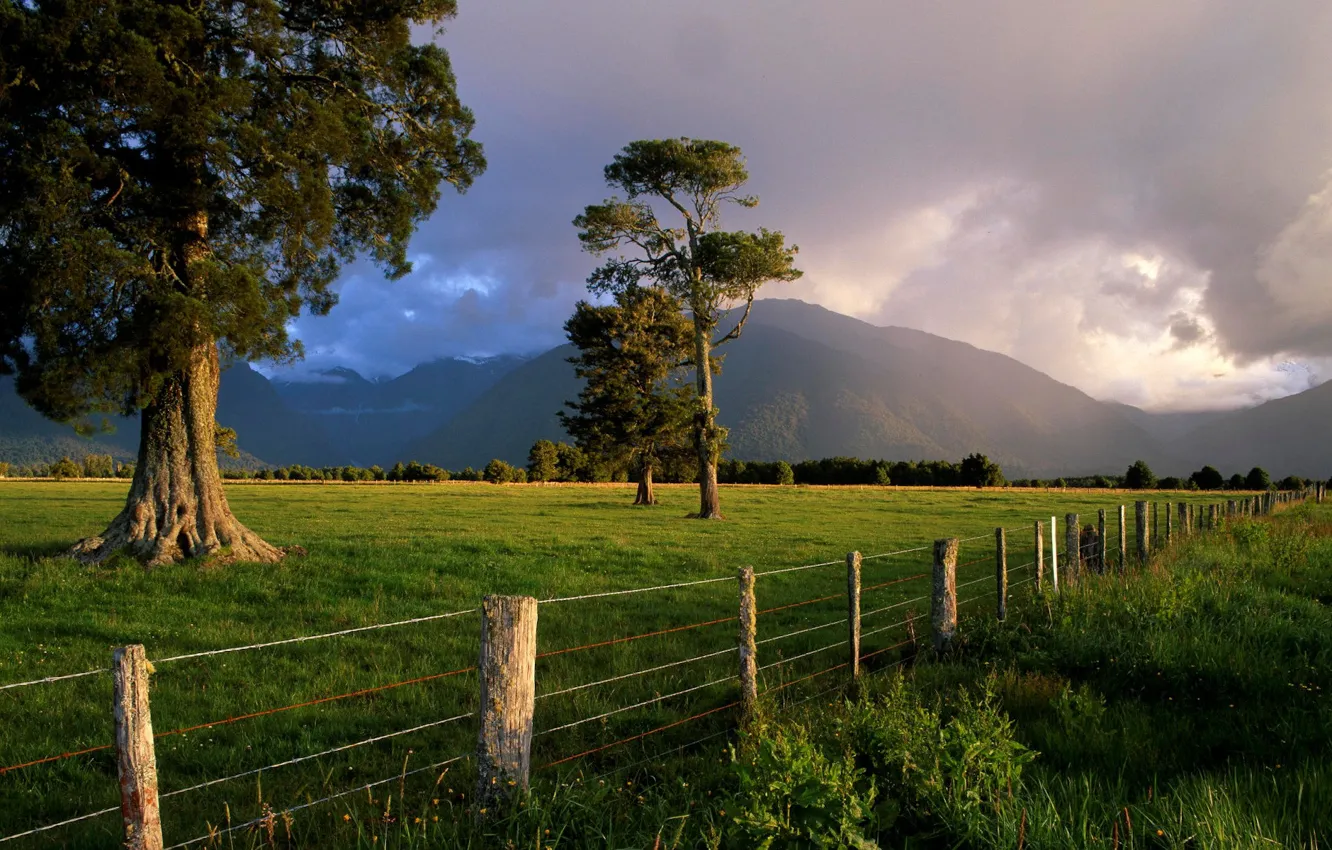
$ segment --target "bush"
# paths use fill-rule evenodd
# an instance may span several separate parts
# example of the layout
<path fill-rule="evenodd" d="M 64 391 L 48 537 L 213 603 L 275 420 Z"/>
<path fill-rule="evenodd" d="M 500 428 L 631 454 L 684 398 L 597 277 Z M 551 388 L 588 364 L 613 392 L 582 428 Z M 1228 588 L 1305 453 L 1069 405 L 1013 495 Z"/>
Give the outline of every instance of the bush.
<path fill-rule="evenodd" d="M 1265 470 L 1259 467 L 1254 467 L 1248 474 L 1245 479 L 1246 489 L 1252 490 L 1265 491 L 1271 488 L 1271 479 L 1269 473 Z"/>
<path fill-rule="evenodd" d="M 1199 490 L 1220 490 L 1224 488 L 1224 479 L 1222 475 L 1214 466 L 1205 466 L 1191 475 L 1189 481 Z"/>
<path fill-rule="evenodd" d="M 6 462 L 0 462 L 0 477 L 9 477 L 10 473 L 11 467 L 10 463 Z"/>
<path fill-rule="evenodd" d="M 528 480 L 536 482 L 553 481 L 557 478 L 560 454 L 554 442 L 543 439 L 535 442 L 529 451 L 527 471 Z"/>
<path fill-rule="evenodd" d="M 84 457 L 82 468 L 84 477 L 93 478 L 109 478 L 114 476 L 115 468 L 115 462 L 110 454 L 91 454 Z"/>
<path fill-rule="evenodd" d="M 483 480 L 495 484 L 514 483 L 517 479 L 517 470 L 510 464 L 500 459 L 494 458 L 486 466 L 482 474 Z"/>
<path fill-rule="evenodd" d="M 1124 476 L 1124 483 L 1127 488 L 1137 490 L 1154 489 L 1157 485 L 1157 478 L 1146 462 L 1140 459 L 1130 466 Z"/>
<path fill-rule="evenodd" d="M 779 485 L 787 486 L 795 484 L 794 472 L 790 464 L 784 460 L 776 462 L 776 478 L 775 483 Z"/>
<path fill-rule="evenodd" d="M 71 478 L 77 478 L 82 476 L 83 470 L 81 466 L 68 457 L 63 457 L 61 460 L 51 465 L 48 471 L 48 476 L 57 480 Z"/>

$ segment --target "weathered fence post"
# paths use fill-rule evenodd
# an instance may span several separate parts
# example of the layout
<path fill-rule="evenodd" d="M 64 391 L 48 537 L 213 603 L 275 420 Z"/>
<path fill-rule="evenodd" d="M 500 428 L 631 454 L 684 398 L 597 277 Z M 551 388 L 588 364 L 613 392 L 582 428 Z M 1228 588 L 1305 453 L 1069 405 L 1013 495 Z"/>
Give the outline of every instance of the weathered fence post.
<path fill-rule="evenodd" d="M 745 566 L 738 570 L 739 596 L 739 626 L 738 645 L 742 724 L 753 720 L 757 714 L 757 655 L 756 646 L 757 610 L 755 596 L 755 574 L 752 566 Z"/>
<path fill-rule="evenodd" d="M 1167 502 L 1165 508 L 1165 541 L 1168 546 L 1172 542 L 1173 524 L 1172 516 L 1173 518 L 1172 503 Z"/>
<path fill-rule="evenodd" d="M 1188 525 L 1188 505 L 1182 501 L 1178 506 L 1178 518 L 1179 532 L 1181 537 L 1187 536 L 1189 532 Z"/>
<path fill-rule="evenodd" d="M 143 646 L 135 644 L 116 649 L 113 654 L 115 743 L 125 841 L 124 846 L 133 850 L 159 850 L 163 848 L 154 742 L 149 703 L 148 664 Z"/>
<path fill-rule="evenodd" d="M 848 608 L 850 667 L 852 681 L 858 680 L 860 671 L 861 611 L 861 577 L 862 557 L 860 552 L 856 551 L 846 555 L 848 575 Z"/>
<path fill-rule="evenodd" d="M 1227 518 L 1233 521 L 1237 514 L 1237 503 L 1235 499 L 1230 499 L 1227 503 Z"/>
<path fill-rule="evenodd" d="M 1209 506 L 1209 530 L 1215 531 L 1218 527 L 1219 523 L 1219 505 L 1214 503 Z"/>
<path fill-rule="evenodd" d="M 1043 591 L 1045 562 L 1043 534 L 1043 525 L 1038 519 L 1034 524 L 1034 553 L 1035 585 L 1038 594 Z"/>
<path fill-rule="evenodd" d="M 1126 506 L 1120 504 L 1118 512 L 1118 556 L 1117 561 L 1118 571 L 1121 575 L 1125 572 L 1126 564 L 1127 539 L 1126 520 Z"/>
<path fill-rule="evenodd" d="M 1052 589 L 1055 594 L 1059 593 L 1059 584 L 1057 548 L 1057 518 L 1052 515 L 1050 526 L 1051 538 L 1050 536 L 1051 552 L 1051 573 Z"/>
<path fill-rule="evenodd" d="M 1080 580 L 1082 567 L 1081 558 L 1079 515 L 1075 513 L 1070 513 L 1065 516 L 1066 529 L 1065 527 L 1066 557 L 1068 564 L 1066 572 L 1069 582 L 1076 584 Z"/>
<path fill-rule="evenodd" d="M 1107 539 L 1106 512 L 1103 508 L 1098 511 L 1098 524 L 1097 531 L 1098 535 L 1097 550 L 1091 554 L 1099 566 L 1098 572 L 1103 574 L 1106 570 L 1108 566 L 1107 556 L 1108 550 Z"/>
<path fill-rule="evenodd" d="M 1151 545 L 1153 549 L 1159 549 L 1162 543 L 1159 522 L 1159 502 L 1151 501 Z"/>
<path fill-rule="evenodd" d="M 949 650 L 956 631 L 957 621 L 956 568 L 960 541 L 955 538 L 935 540 L 934 546 L 933 587 L 931 611 L 932 615 L 933 641 L 936 654 L 943 654 Z"/>
<path fill-rule="evenodd" d="M 477 787 L 475 805 L 477 815 L 505 799 L 515 790 L 528 787 L 535 692 L 535 670 L 538 606 L 536 598 L 524 596 L 486 595 L 482 601 L 481 642 L 478 670 L 480 682 L 480 724 L 477 749 Z"/>
<path fill-rule="evenodd" d="M 1146 565 L 1149 559 L 1151 540 L 1147 505 L 1147 501 L 1136 501 L 1135 510 L 1138 566 L 1142 567 Z"/>
<path fill-rule="evenodd" d="M 996 547 L 997 619 L 1002 622 L 1006 619 L 1008 595 L 1008 580 L 1006 550 L 1006 537 L 1005 530 L 1001 527 L 995 529 Z"/>

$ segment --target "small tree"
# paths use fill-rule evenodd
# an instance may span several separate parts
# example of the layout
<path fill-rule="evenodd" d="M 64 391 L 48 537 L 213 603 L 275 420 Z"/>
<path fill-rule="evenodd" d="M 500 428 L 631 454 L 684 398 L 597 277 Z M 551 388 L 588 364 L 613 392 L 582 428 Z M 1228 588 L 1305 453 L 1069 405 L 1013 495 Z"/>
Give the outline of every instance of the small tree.
<path fill-rule="evenodd" d="M 1219 490 L 1224 488 L 1224 479 L 1222 475 L 1214 466 L 1204 466 L 1203 468 L 1193 473 L 1189 479 L 1199 490 Z"/>
<path fill-rule="evenodd" d="M 555 444 L 549 440 L 542 439 L 535 442 L 529 452 L 527 472 L 529 481 L 536 482 L 554 481 L 558 473 L 558 463 L 559 455 Z"/>
<path fill-rule="evenodd" d="M 1157 484 L 1157 477 L 1146 462 L 1140 459 L 1128 467 L 1124 477 L 1124 484 L 1128 489 L 1137 490 L 1154 489 Z"/>
<path fill-rule="evenodd" d="M 1004 486 L 1005 480 L 1002 471 L 998 464 L 991 461 L 985 454 L 974 453 L 964 458 L 960 466 L 961 482 L 963 486 L 985 487 L 990 486 Z"/>
<path fill-rule="evenodd" d="M 1267 471 L 1259 467 L 1253 467 L 1245 478 L 1245 487 L 1250 490 L 1266 491 L 1270 489 L 1272 484 L 1270 475 Z"/>
<path fill-rule="evenodd" d="M 51 466 L 48 471 L 48 476 L 58 480 L 81 477 L 83 473 L 82 466 L 66 456 L 62 458 Z"/>
<path fill-rule="evenodd" d="M 115 468 L 115 462 L 111 455 L 105 454 L 90 454 L 85 456 L 82 464 L 84 477 L 93 478 L 109 478 L 114 476 Z"/>
<path fill-rule="evenodd" d="M 597 306 L 580 301 L 565 326 L 567 336 L 580 352 L 569 360 L 584 383 L 576 402 L 566 403 L 572 412 L 558 412 L 565 428 L 585 453 L 610 468 L 635 467 L 640 478 L 634 505 L 654 505 L 653 473 L 669 454 L 686 450 L 690 421 L 689 388 L 682 383 L 681 366 L 688 361 L 692 348 L 691 327 L 681 314 L 679 302 L 667 292 L 657 289 L 635 287 L 615 293 L 615 305 Z"/>
<path fill-rule="evenodd" d="M 589 277 L 589 289 L 595 293 L 615 293 L 647 284 L 667 290 L 686 307 L 692 326 L 695 397 L 693 440 L 699 468 L 700 502 L 699 519 L 721 518 L 716 469 L 726 437 L 716 423 L 711 365 L 715 348 L 740 336 L 758 290 L 767 282 L 796 280 L 802 274 L 794 265 L 796 246 L 787 246 L 781 233 L 765 230 L 754 233 L 717 231 L 724 205 L 757 206 L 757 198 L 739 194 L 749 177 L 739 148 L 723 142 L 683 138 L 631 142 L 603 170 L 607 184 L 627 195 L 588 207 L 574 220 L 584 249 L 596 255 L 622 250 L 631 252 L 608 260 Z M 651 202 L 660 203 L 678 223 L 671 227 L 660 220 Z M 724 318 L 732 326 L 726 333 L 715 336 Z M 743 303 L 745 309 L 732 321 L 727 314 Z"/>
<path fill-rule="evenodd" d="M 588 460 L 584 452 L 579 447 L 562 442 L 556 444 L 557 458 L 557 480 L 569 482 L 586 481 L 591 480 Z"/>
<path fill-rule="evenodd" d="M 496 484 L 513 483 L 517 478 L 517 470 L 505 461 L 497 458 L 491 460 L 484 469 L 482 476 L 485 481 Z"/>
<path fill-rule="evenodd" d="M 1241 490 L 1245 489 L 1245 478 L 1241 473 L 1236 473 L 1231 476 L 1226 485 L 1226 489 L 1233 490 Z"/>

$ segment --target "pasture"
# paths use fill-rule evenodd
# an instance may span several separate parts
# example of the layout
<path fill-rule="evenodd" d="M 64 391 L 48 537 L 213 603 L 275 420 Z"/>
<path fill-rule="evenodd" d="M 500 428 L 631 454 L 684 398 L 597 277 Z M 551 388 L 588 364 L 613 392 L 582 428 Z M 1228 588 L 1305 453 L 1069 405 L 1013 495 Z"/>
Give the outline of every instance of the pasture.
<path fill-rule="evenodd" d="M 845 552 L 896 555 L 865 561 L 863 610 L 889 609 L 864 621 L 866 653 L 891 647 L 868 665 L 888 666 L 899 658 L 912 615 L 928 633 L 928 594 L 929 542 L 944 536 L 965 537 L 958 575 L 964 614 L 993 617 L 993 529 L 1009 528 L 1009 561 L 1016 597 L 1028 596 L 1033 521 L 1072 511 L 1093 522 L 1097 508 L 1113 510 L 1136 499 L 1216 501 L 1206 494 L 774 487 L 723 487 L 724 523 L 684 519 L 697 504 L 693 486 L 660 486 L 657 508 L 633 508 L 631 487 L 444 485 L 388 486 L 230 485 L 229 498 L 238 518 L 277 545 L 300 545 L 309 551 L 275 566 L 183 565 L 146 572 L 127 562 L 90 570 L 58 556 L 75 539 L 99 531 L 124 499 L 122 483 L 0 482 L 0 685 L 107 667 L 113 646 L 143 642 L 151 660 L 474 609 L 483 593 L 516 593 L 551 599 L 732 576 L 741 564 L 763 572 L 831 561 L 830 565 L 759 578 L 760 625 L 760 664 L 793 660 L 762 671 L 760 690 L 782 688 L 775 698 L 789 705 L 817 693 L 841 674 L 801 681 L 844 660 L 845 650 L 818 650 L 845 637 Z M 424 769 L 472 751 L 476 729 L 466 718 L 260 772 L 259 768 L 470 713 L 476 707 L 476 613 L 325 639 L 156 664 L 151 697 L 167 845 L 386 778 L 394 781 L 274 820 L 275 842 L 289 832 L 307 844 L 384 843 L 416 824 L 464 821 L 472 784 L 467 759 Z M 593 779 L 713 736 L 682 756 L 715 764 L 731 712 L 721 710 L 621 745 L 597 749 L 726 705 L 734 699 L 735 583 L 718 583 L 544 604 L 540 608 L 538 666 L 534 781 L 540 788 Z M 110 676 L 100 675 L 0 691 L 0 769 L 105 745 L 111 740 Z M 115 764 L 107 748 L 0 773 L 0 836 L 117 805 Z M 12 842 L 16 846 L 105 846 L 116 839 L 119 818 L 113 813 Z M 238 830 L 220 845 L 250 846 L 264 837 Z M 702 769 L 696 764 L 663 775 L 678 782 Z M 190 787 L 235 773 L 248 776 L 190 791 Z M 622 675 L 628 678 L 561 694 L 553 693 Z"/>

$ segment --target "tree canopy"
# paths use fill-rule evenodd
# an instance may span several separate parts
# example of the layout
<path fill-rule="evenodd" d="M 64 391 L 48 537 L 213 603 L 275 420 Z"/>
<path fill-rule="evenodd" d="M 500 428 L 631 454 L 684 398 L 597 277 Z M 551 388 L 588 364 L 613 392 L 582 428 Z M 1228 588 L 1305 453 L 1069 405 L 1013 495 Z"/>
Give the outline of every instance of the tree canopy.
<path fill-rule="evenodd" d="M 1157 477 L 1146 462 L 1140 459 L 1131 464 L 1124 475 L 1124 486 L 1130 489 L 1151 489 L 1157 487 Z"/>

